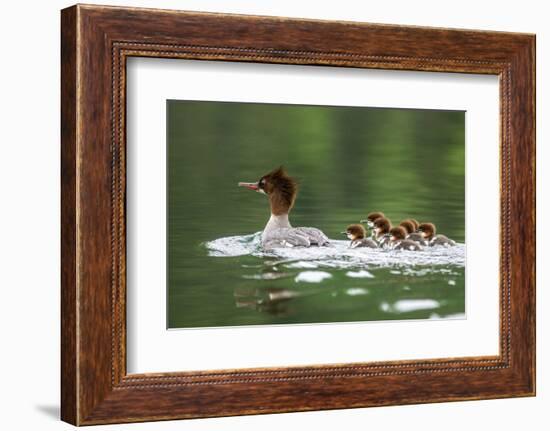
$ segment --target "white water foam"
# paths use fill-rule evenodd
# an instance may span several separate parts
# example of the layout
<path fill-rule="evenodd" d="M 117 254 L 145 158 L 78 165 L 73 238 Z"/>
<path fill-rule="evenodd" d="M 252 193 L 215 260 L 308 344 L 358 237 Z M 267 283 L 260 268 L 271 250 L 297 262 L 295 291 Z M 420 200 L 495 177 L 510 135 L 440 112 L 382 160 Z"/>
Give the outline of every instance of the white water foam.
<path fill-rule="evenodd" d="M 433 247 L 426 247 L 421 251 L 393 250 L 362 248 L 350 249 L 348 241 L 336 240 L 330 240 L 331 245 L 326 247 L 292 248 L 284 248 L 274 249 L 267 252 L 261 248 L 261 231 L 254 234 L 220 238 L 204 244 L 210 256 L 219 257 L 232 257 L 248 255 L 259 257 L 277 258 L 277 260 L 265 263 L 274 266 L 282 266 L 286 268 L 307 269 L 329 268 L 346 269 L 359 269 L 385 267 L 399 267 L 394 270 L 407 276 L 410 267 L 427 266 L 431 267 L 420 269 L 427 274 L 432 271 L 448 273 L 453 276 L 453 269 L 443 268 L 433 268 L 448 266 L 465 267 L 465 260 L 466 248 L 464 244 L 458 244 L 452 247 L 437 246 Z M 351 277 L 369 277 L 364 272 L 347 274 Z"/>

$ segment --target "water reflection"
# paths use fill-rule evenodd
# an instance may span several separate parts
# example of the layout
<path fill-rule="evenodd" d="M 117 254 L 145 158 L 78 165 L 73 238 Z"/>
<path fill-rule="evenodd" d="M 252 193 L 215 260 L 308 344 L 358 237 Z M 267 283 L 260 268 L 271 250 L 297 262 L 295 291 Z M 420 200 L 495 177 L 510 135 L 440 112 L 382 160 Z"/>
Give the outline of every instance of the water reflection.
<path fill-rule="evenodd" d="M 258 312 L 267 313 L 276 316 L 284 316 L 288 314 L 291 300 L 296 298 L 315 294 L 314 290 L 306 292 L 281 288 L 261 288 L 241 289 L 238 288 L 234 290 L 235 304 L 236 308 L 247 308 Z"/>
<path fill-rule="evenodd" d="M 363 313 L 368 313 L 372 320 L 419 318 L 431 319 L 464 318 L 463 290 L 464 276 L 464 262 L 465 248 L 463 244 L 452 248 L 440 247 L 428 248 L 420 252 L 360 249 L 350 250 L 346 241 L 333 240 L 330 248 L 304 249 L 296 248 L 265 253 L 257 245 L 259 233 L 253 235 L 222 238 L 204 244 L 205 249 L 213 256 L 222 260 L 242 259 L 247 255 L 249 260 L 239 266 L 245 271 L 241 276 L 244 280 L 255 281 L 254 285 L 233 289 L 234 305 L 239 312 L 254 312 L 256 316 L 265 315 L 273 321 L 289 321 L 306 318 L 303 313 L 304 304 L 310 308 L 314 304 L 317 315 L 342 315 L 346 309 L 349 313 L 334 321 L 355 321 Z"/>

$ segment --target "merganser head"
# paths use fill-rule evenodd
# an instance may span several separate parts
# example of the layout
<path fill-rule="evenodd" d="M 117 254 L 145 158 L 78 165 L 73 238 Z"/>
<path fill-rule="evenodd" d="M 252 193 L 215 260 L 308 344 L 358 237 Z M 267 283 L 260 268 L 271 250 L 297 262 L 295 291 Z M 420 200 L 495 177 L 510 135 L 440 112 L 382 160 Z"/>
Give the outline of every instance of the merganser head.
<path fill-rule="evenodd" d="M 415 219 L 410 218 L 412 219 L 407 219 L 407 220 L 412 222 L 414 226 L 414 232 L 417 232 L 419 228 L 419 222 Z"/>
<path fill-rule="evenodd" d="M 423 236 L 425 238 L 429 240 L 430 239 L 436 234 L 436 228 L 434 224 L 432 223 L 424 223 L 420 224 L 418 229 L 419 231 Z"/>
<path fill-rule="evenodd" d="M 374 225 L 374 221 L 379 218 L 383 218 L 385 217 L 384 213 L 380 212 L 372 212 L 367 215 L 367 219 L 361 220 L 360 219 L 360 223 L 366 223 L 369 228 L 372 228 Z"/>
<path fill-rule="evenodd" d="M 272 214 L 277 215 L 288 214 L 294 203 L 297 193 L 298 186 L 295 180 L 288 175 L 282 166 L 268 173 L 261 177 L 259 181 L 255 183 L 238 182 L 238 186 L 243 187 L 268 195 L 270 202 Z"/>
<path fill-rule="evenodd" d="M 373 226 L 376 236 L 380 236 L 389 232 L 391 227 L 390 221 L 387 218 L 383 217 L 379 217 L 374 221 Z"/>
<path fill-rule="evenodd" d="M 353 241 L 365 238 L 366 234 L 366 230 L 365 229 L 362 225 L 358 224 L 352 224 L 347 227 L 345 232 L 342 232 L 342 234 L 346 235 L 349 240 Z"/>
<path fill-rule="evenodd" d="M 409 234 L 412 233 L 416 231 L 416 228 L 412 220 L 408 219 L 402 221 L 399 226 L 403 227 L 406 231 L 408 235 Z"/>
<path fill-rule="evenodd" d="M 399 227 L 395 227 L 390 230 L 391 240 L 394 241 L 399 240 L 403 240 L 406 238 L 407 232 L 405 228 L 401 226 L 397 226 Z"/>

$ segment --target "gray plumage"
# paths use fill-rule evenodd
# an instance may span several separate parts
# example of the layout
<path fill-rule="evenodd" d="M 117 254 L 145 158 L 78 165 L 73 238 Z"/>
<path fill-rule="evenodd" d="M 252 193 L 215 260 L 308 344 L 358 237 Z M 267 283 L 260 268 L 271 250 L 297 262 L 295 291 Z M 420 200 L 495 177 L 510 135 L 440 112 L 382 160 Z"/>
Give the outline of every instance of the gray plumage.
<path fill-rule="evenodd" d="M 358 239 L 350 242 L 350 248 L 358 248 L 362 247 L 373 248 L 378 248 L 378 245 L 373 239 L 369 238 L 361 238 L 363 239 Z"/>
<path fill-rule="evenodd" d="M 422 249 L 418 243 L 414 241 L 407 239 L 403 240 L 398 240 L 393 247 L 393 249 L 398 250 L 420 251 Z"/>
<path fill-rule="evenodd" d="M 288 175 L 282 166 L 261 177 L 259 181 L 251 183 L 249 182 L 239 182 L 237 186 L 246 188 L 263 194 L 268 196 L 270 205 L 271 216 L 262 233 L 261 242 L 263 248 L 268 250 L 271 249 L 285 247 L 300 247 L 321 246 L 330 245 L 328 238 L 323 232 L 316 228 L 308 227 L 302 227 L 294 228 L 290 225 L 288 216 L 293 206 L 297 193 L 298 186 L 295 180 Z"/>
<path fill-rule="evenodd" d="M 265 250 L 284 247 L 299 247 L 322 246 L 330 245 L 328 237 L 323 232 L 316 228 L 308 227 L 299 227 L 295 228 L 289 227 L 281 227 L 279 228 L 265 229 L 262 235 L 262 246 Z"/>
<path fill-rule="evenodd" d="M 430 240 L 429 245 L 432 246 L 455 246 L 456 244 L 455 240 L 450 239 L 444 235 L 437 234 L 439 235 L 436 235 Z"/>
<path fill-rule="evenodd" d="M 391 240 L 391 235 L 389 234 L 385 234 L 375 239 L 379 242 L 378 243 L 379 247 L 383 248 L 387 248 L 390 244 Z"/>
<path fill-rule="evenodd" d="M 414 233 L 409 234 L 406 239 L 419 243 L 420 245 L 427 246 L 428 244 L 428 240 L 427 242 L 423 235 L 417 232 L 412 232 Z"/>

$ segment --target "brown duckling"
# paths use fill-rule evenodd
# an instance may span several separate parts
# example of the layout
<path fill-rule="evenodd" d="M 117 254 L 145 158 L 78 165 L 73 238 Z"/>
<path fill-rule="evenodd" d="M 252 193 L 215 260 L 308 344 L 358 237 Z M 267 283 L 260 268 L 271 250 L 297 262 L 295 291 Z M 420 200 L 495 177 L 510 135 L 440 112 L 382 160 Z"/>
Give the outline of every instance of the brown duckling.
<path fill-rule="evenodd" d="M 418 225 L 418 221 L 415 227 L 415 220 L 411 219 L 407 219 L 403 221 L 398 225 L 402 227 L 406 230 L 407 236 L 406 234 L 406 239 L 414 241 L 424 246 L 428 245 L 427 241 L 424 238 L 422 234 L 416 231 Z"/>
<path fill-rule="evenodd" d="M 341 233 L 345 235 L 351 240 L 349 247 L 351 248 L 364 247 L 375 248 L 379 248 L 376 242 L 370 238 L 365 238 L 366 234 L 366 230 L 362 225 L 358 224 L 352 224 L 347 227 L 345 232 Z"/>
<path fill-rule="evenodd" d="M 385 217 L 379 217 L 374 221 L 373 226 L 374 239 L 377 241 L 380 247 L 384 247 L 388 245 L 390 240 L 390 235 L 389 233 L 391 228 L 391 224 L 389 220 Z"/>
<path fill-rule="evenodd" d="M 415 232 L 416 231 L 414 223 L 409 219 L 407 219 L 400 222 L 399 226 L 403 227 L 407 232 L 407 234 L 410 234 Z"/>
<path fill-rule="evenodd" d="M 406 239 L 407 233 L 404 227 L 400 226 L 391 229 L 390 232 L 391 238 L 390 243 L 390 247 L 397 250 L 401 250 L 418 251 L 422 250 L 419 244 L 412 240 Z"/>
<path fill-rule="evenodd" d="M 424 237 L 426 241 L 428 241 L 429 246 L 434 246 L 438 245 L 445 246 L 453 246 L 457 244 L 454 240 L 450 239 L 444 235 L 438 234 L 436 236 L 436 226 L 432 223 L 422 223 L 419 227 L 419 231 Z"/>
<path fill-rule="evenodd" d="M 413 223 L 414 227 L 414 232 L 417 232 L 420 224 L 416 219 L 408 218 L 410 219 L 406 219 L 409 221 Z"/>
<path fill-rule="evenodd" d="M 383 218 L 385 217 L 384 213 L 380 212 L 372 212 L 367 215 L 367 219 L 361 220 L 360 219 L 360 223 L 366 223 L 368 227 L 372 229 L 374 226 L 374 221 L 379 218 Z"/>

